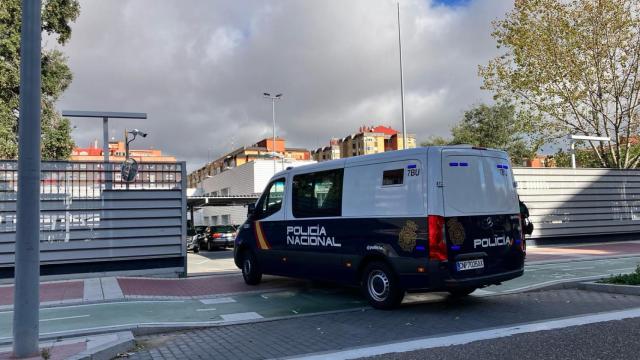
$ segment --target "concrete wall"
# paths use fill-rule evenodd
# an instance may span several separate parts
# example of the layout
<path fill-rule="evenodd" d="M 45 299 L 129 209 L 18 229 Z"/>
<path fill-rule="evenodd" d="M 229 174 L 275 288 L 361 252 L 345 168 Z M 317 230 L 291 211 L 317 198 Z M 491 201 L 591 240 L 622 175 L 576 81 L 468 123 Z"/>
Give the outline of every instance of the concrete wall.
<path fill-rule="evenodd" d="M 554 237 L 635 234 L 640 238 L 640 170 L 586 169 L 544 168 L 514 168 L 514 173 L 520 197 L 528 206 L 535 229 L 532 238 L 549 238 Z"/>

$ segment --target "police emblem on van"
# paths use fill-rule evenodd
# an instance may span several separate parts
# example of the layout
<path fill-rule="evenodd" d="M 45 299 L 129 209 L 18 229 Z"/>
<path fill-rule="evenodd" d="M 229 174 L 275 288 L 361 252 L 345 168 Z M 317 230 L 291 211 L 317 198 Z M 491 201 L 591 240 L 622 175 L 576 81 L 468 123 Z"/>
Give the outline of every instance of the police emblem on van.
<path fill-rule="evenodd" d="M 399 234 L 398 245 L 405 251 L 411 251 L 416 247 L 417 233 L 418 227 L 416 223 L 412 221 L 408 220 L 400 231 Z"/>
<path fill-rule="evenodd" d="M 452 218 L 447 221 L 449 239 L 453 245 L 460 246 L 464 243 L 465 237 L 465 231 L 463 225 L 459 222 L 457 218 Z"/>

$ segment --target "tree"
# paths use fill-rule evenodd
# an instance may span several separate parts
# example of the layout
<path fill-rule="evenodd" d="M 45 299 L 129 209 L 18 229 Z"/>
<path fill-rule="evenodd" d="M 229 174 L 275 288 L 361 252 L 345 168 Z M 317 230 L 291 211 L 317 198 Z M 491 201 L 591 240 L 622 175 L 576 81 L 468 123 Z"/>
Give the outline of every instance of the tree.
<path fill-rule="evenodd" d="M 1 0 L 0 5 L 0 159 L 15 159 L 18 155 L 18 111 L 19 107 L 21 0 Z M 44 160 L 68 158 L 74 145 L 70 135 L 71 128 L 68 120 L 55 111 L 54 103 L 71 83 L 72 75 L 63 54 L 59 50 L 43 49 L 42 54 L 42 119 L 41 123 L 42 137 L 42 154 Z M 79 14 L 79 5 L 77 0 L 44 0 L 42 12 L 42 30 L 62 46 L 69 40 L 71 33 L 69 23 L 75 20 Z"/>
<path fill-rule="evenodd" d="M 576 162 L 577 166 L 581 168 L 601 168 L 602 166 L 594 151 L 589 147 L 584 144 L 576 144 L 575 152 Z M 572 167 L 571 158 L 571 153 L 560 149 L 554 154 L 549 157 L 555 162 L 556 167 Z"/>
<path fill-rule="evenodd" d="M 638 110 L 640 103 L 640 1 L 633 0 L 516 0 L 514 9 L 502 20 L 494 22 L 493 36 L 504 53 L 478 69 L 484 81 L 483 88 L 494 91 L 497 98 L 513 99 L 539 116 L 540 121 L 535 125 L 539 131 L 556 138 L 570 134 L 609 136 L 615 143 L 589 143 L 602 167 L 636 168 L 640 161 L 640 153 L 633 149 L 633 139 L 637 136 L 640 122 Z"/>
<path fill-rule="evenodd" d="M 460 123 L 451 128 L 452 139 L 448 139 L 440 137 L 431 138 L 422 144 L 423 146 L 434 145 L 444 145 L 469 144 L 474 146 L 501 149 L 507 151 L 514 163 L 520 163 L 524 160 L 533 158 L 544 141 L 531 133 L 531 126 L 533 116 L 525 112 L 517 112 L 514 105 L 504 102 L 500 102 L 492 106 L 484 104 L 478 105 L 466 111 Z"/>

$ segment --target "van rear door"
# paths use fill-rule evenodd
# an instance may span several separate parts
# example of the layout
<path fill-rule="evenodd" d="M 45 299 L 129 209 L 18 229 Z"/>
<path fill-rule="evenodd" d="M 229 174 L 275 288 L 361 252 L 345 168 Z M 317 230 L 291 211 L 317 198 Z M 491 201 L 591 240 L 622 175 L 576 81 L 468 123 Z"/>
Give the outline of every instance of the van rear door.
<path fill-rule="evenodd" d="M 466 148 L 445 148 L 442 152 L 443 196 L 445 224 L 448 256 L 451 266 L 450 270 L 454 277 L 464 277 L 493 274 L 515 269 L 521 266 L 522 254 L 520 247 L 521 237 L 519 221 L 519 209 L 515 184 L 507 154 L 501 151 Z"/>

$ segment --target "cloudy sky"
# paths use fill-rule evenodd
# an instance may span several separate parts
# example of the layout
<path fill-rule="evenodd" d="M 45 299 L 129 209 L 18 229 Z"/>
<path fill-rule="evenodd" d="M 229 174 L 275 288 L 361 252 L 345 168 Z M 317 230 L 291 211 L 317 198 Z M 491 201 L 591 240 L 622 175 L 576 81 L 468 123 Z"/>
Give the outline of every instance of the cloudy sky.
<path fill-rule="evenodd" d="M 124 127 L 144 129 L 150 136 L 136 141 L 135 147 L 155 147 L 186 161 L 190 171 L 233 148 L 251 144 L 271 134 L 271 103 L 261 97 L 263 92 L 282 92 L 285 96 L 277 105 L 277 134 L 286 138 L 289 146 L 313 148 L 327 144 L 331 137 L 343 137 L 365 124 L 401 127 L 396 14 L 396 2 L 391 0 L 259 0 L 223 1 L 123 0 L 97 1 L 81 0 L 81 13 L 73 28 L 72 39 L 62 50 L 67 54 L 75 79 L 58 104 L 59 109 L 147 112 L 150 119 L 137 121 L 115 120 L 110 121 L 111 135 L 121 138 Z M 471 105 L 490 100 L 491 95 L 479 89 L 481 82 L 477 75 L 477 64 L 484 64 L 499 52 L 490 36 L 490 22 L 504 15 L 513 5 L 513 0 L 401 0 L 401 14 L 406 98 L 405 102 L 407 129 L 421 141 L 432 135 L 444 135 Z M 76 119 L 74 137 L 78 145 L 87 146 L 92 139 L 101 138 L 101 123 L 90 119 Z"/>

